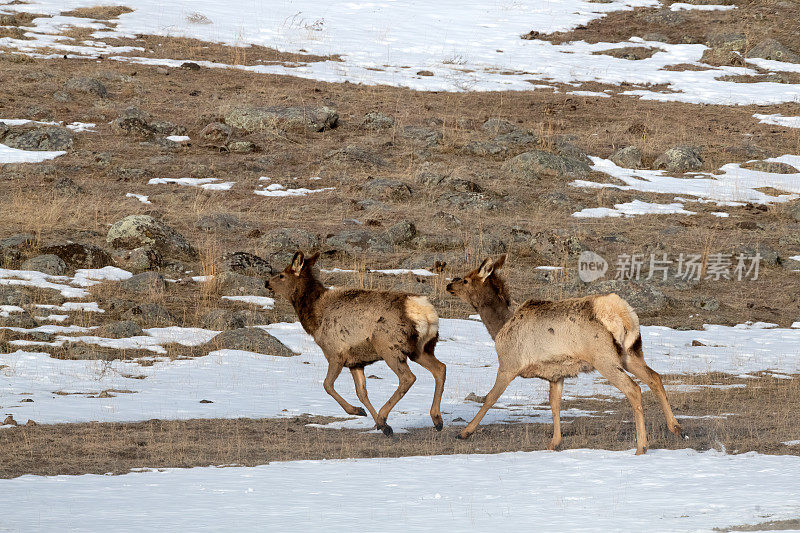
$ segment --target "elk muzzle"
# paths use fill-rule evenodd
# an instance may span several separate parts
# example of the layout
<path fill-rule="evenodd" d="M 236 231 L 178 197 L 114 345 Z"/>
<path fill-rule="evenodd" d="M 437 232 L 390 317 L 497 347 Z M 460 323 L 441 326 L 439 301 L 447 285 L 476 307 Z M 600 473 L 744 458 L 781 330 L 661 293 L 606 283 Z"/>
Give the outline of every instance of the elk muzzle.
<path fill-rule="evenodd" d="M 455 293 L 453 289 L 453 285 L 457 282 L 458 282 L 462 279 L 457 277 L 452 280 L 446 287 L 446 291 L 451 294 L 455 295 Z"/>

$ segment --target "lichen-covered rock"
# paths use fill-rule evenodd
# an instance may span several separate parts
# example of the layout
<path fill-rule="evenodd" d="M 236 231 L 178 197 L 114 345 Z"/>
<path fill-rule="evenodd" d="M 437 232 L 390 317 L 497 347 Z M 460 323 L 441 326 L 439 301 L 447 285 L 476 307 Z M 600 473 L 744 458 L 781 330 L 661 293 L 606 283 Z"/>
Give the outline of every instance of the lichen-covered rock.
<path fill-rule="evenodd" d="M 45 151 L 66 151 L 73 147 L 74 137 L 72 130 L 58 126 L 45 126 L 28 130 L 24 129 L 13 129 L 6 134 L 3 140 L 4 144 L 10 147 L 24 150 Z"/>
<path fill-rule="evenodd" d="M 272 275 L 273 270 L 270 264 L 265 260 L 260 257 L 250 253 L 241 251 L 227 253 L 222 256 L 222 265 L 225 270 L 249 276 L 256 276 L 267 277 Z"/>
<path fill-rule="evenodd" d="M 740 165 L 743 168 L 762 172 L 780 174 L 793 174 L 800 173 L 800 169 L 786 163 L 758 160 L 744 163 Z"/>
<path fill-rule="evenodd" d="M 277 339 L 262 329 L 247 327 L 225 331 L 217 335 L 204 345 L 205 349 L 212 350 L 227 349 L 248 351 L 261 354 L 285 357 L 289 357 L 297 355 Z"/>
<path fill-rule="evenodd" d="M 160 293 L 166 291 L 166 281 L 162 275 L 156 272 L 148 271 L 133 276 L 121 282 L 120 287 L 124 290 L 141 294 Z"/>
<path fill-rule="evenodd" d="M 519 129 L 516 125 L 504 119 L 496 118 L 491 118 L 482 123 L 481 130 L 493 136 L 501 134 L 505 134 L 513 132 Z"/>
<path fill-rule="evenodd" d="M 264 250 L 264 255 L 272 265 L 281 270 L 290 262 L 295 252 L 299 250 L 306 252 L 319 246 L 320 240 L 318 236 L 300 228 L 280 228 L 269 231 L 261 237 L 260 243 Z"/>
<path fill-rule="evenodd" d="M 762 41 L 757 44 L 747 53 L 747 57 L 752 58 L 762 58 L 770 60 L 793 63 L 800 63 L 800 56 L 796 53 L 778 41 L 770 38 Z"/>
<path fill-rule="evenodd" d="M 405 183 L 399 180 L 384 178 L 375 178 L 367 181 L 362 187 L 362 189 L 366 195 L 372 198 L 385 200 L 406 201 L 410 199 L 413 193 L 410 187 Z"/>
<path fill-rule="evenodd" d="M 673 172 L 684 172 L 698 170 L 702 167 L 703 161 L 701 157 L 699 148 L 691 146 L 677 146 L 669 149 L 656 159 L 653 165 L 655 169 L 663 169 Z"/>
<path fill-rule="evenodd" d="M 166 257 L 175 258 L 184 258 L 193 259 L 197 257 L 197 251 L 183 236 L 169 226 L 148 215 L 130 215 L 112 225 L 107 236 L 107 242 L 115 248 L 131 249 L 143 246 L 150 246 Z"/>
<path fill-rule="evenodd" d="M 200 132 L 198 136 L 201 143 L 208 146 L 219 147 L 225 147 L 231 139 L 232 129 L 229 125 L 219 122 L 212 122 L 205 126 Z"/>
<path fill-rule="evenodd" d="M 61 258 L 56 255 L 50 254 L 44 254 L 30 258 L 21 265 L 21 270 L 30 270 L 37 271 L 52 275 L 61 275 L 65 274 L 67 268 L 66 264 Z"/>
<path fill-rule="evenodd" d="M 199 217 L 196 223 L 196 227 L 203 231 L 231 231 L 244 228 L 246 225 L 235 215 L 227 213 L 213 213 Z"/>
<path fill-rule="evenodd" d="M 94 331 L 93 334 L 99 337 L 112 338 L 118 339 L 144 335 L 144 333 L 140 325 L 131 320 L 125 320 L 121 321 L 116 321 L 105 323 Z"/>
<path fill-rule="evenodd" d="M 412 240 L 417 234 L 417 229 L 414 223 L 408 220 L 402 220 L 393 225 L 387 230 L 387 234 L 390 240 L 395 244 L 400 244 Z"/>
<path fill-rule="evenodd" d="M 123 314 L 123 318 L 134 321 L 144 327 L 151 327 L 175 325 L 177 321 L 173 315 L 164 307 L 155 303 L 141 303 L 131 308 Z"/>
<path fill-rule="evenodd" d="M 39 251 L 44 254 L 51 254 L 60 257 L 70 268 L 101 268 L 113 264 L 113 258 L 107 251 L 95 245 L 71 242 L 42 246 Z"/>
<path fill-rule="evenodd" d="M 75 77 L 77 78 L 72 78 L 66 82 L 64 88 L 68 91 L 79 92 L 87 94 L 91 94 L 103 98 L 107 97 L 108 93 L 105 85 L 97 79 L 89 77 Z"/>
<path fill-rule="evenodd" d="M 387 235 L 383 234 L 377 234 L 365 229 L 353 229 L 342 231 L 326 239 L 326 245 L 347 253 L 362 253 L 366 251 L 379 252 L 391 252 L 393 248 L 392 243 Z"/>
<path fill-rule="evenodd" d="M 315 132 L 319 132 L 337 127 L 339 118 L 335 109 L 326 106 L 316 107 L 309 107 L 273 106 L 269 107 L 237 107 L 230 110 L 226 113 L 224 119 L 226 124 L 250 132 L 261 131 L 298 130 L 305 130 Z"/>
<path fill-rule="evenodd" d="M 552 176 L 560 177 L 581 175 L 590 172 L 591 168 L 586 162 L 575 157 L 556 154 L 540 150 L 533 150 L 519 155 L 506 162 L 505 166 L 506 170 L 519 177 L 528 180 L 538 180 L 543 177 Z"/>
<path fill-rule="evenodd" d="M 624 168 L 632 168 L 634 169 L 642 167 L 642 152 L 636 146 L 627 146 L 617 150 L 611 155 L 610 160 L 617 165 Z"/>
<path fill-rule="evenodd" d="M 370 112 L 365 115 L 362 123 L 362 127 L 369 130 L 375 130 L 388 129 L 394 127 L 395 123 L 394 117 L 380 112 Z"/>

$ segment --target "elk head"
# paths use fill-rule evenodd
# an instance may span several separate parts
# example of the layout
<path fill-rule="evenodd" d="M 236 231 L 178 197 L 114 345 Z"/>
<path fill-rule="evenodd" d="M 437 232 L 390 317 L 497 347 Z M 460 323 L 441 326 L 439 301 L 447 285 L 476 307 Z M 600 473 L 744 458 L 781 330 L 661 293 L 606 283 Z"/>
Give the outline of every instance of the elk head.
<path fill-rule="evenodd" d="M 483 305 L 500 297 L 508 304 L 508 299 L 504 284 L 494 273 L 502 268 L 506 259 L 506 254 L 502 254 L 497 260 L 487 257 L 478 268 L 468 273 L 462 278 L 456 277 L 447 285 L 446 290 L 477 309 Z"/>
<path fill-rule="evenodd" d="M 319 252 L 307 258 L 301 250 L 295 253 L 290 265 L 286 267 L 283 271 L 267 280 L 265 284 L 266 288 L 272 290 L 276 295 L 287 299 L 293 302 L 299 299 L 300 296 L 306 293 L 312 288 L 319 284 L 313 272 L 313 267 L 319 257 Z"/>

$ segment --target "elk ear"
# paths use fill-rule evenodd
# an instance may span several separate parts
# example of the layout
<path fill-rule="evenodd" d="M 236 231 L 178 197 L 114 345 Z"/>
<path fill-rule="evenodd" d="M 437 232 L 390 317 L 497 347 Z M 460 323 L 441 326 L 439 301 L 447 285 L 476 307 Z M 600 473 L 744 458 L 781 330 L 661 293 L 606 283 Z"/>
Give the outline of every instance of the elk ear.
<path fill-rule="evenodd" d="M 482 263 L 478 271 L 478 277 L 482 280 L 480 281 L 485 281 L 493 272 L 494 268 L 494 264 L 491 258 L 487 257 Z"/>
<path fill-rule="evenodd" d="M 297 251 L 294 255 L 291 265 L 291 270 L 296 274 L 294 275 L 299 275 L 303 268 L 305 261 L 304 255 L 302 251 Z"/>
<path fill-rule="evenodd" d="M 312 268 L 320 256 L 320 252 L 319 251 L 315 253 L 310 257 L 305 260 L 305 267 L 308 268 Z"/>
<path fill-rule="evenodd" d="M 507 254 L 503 253 L 494 263 L 494 270 L 498 270 L 502 268 L 503 267 L 507 257 Z"/>

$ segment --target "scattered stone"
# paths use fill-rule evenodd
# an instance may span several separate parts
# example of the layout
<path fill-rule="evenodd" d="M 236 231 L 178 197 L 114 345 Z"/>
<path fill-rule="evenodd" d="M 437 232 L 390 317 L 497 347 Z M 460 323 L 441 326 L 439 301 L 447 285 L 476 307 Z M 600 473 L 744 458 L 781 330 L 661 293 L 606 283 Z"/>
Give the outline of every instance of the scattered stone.
<path fill-rule="evenodd" d="M 502 146 L 516 147 L 536 144 L 539 142 L 539 138 L 535 134 L 520 130 L 516 130 L 514 131 L 500 134 L 494 137 L 494 142 Z"/>
<path fill-rule="evenodd" d="M 51 254 L 46 254 L 33 257 L 24 262 L 21 266 L 21 270 L 32 270 L 41 272 L 52 275 L 64 275 L 67 269 L 67 265 L 59 256 Z"/>
<path fill-rule="evenodd" d="M 750 161 L 739 165 L 743 168 L 767 173 L 786 174 L 793 174 L 800 173 L 800 170 L 788 164 L 780 162 L 772 162 L 760 160 L 758 161 Z"/>
<path fill-rule="evenodd" d="M 200 325 L 204 328 L 214 330 L 226 330 L 244 328 L 257 323 L 264 323 L 265 321 L 260 315 L 250 310 L 238 310 L 234 311 L 226 309 L 215 308 L 210 310 L 200 318 Z"/>
<path fill-rule="evenodd" d="M 34 420 L 30 419 L 24 424 L 29 427 L 37 426 L 38 425 Z M 32 401 L 34 400 L 29 400 Z M 24 399 L 23 401 L 25 401 Z"/>
<path fill-rule="evenodd" d="M 281 269 L 289 264 L 295 252 L 301 250 L 307 253 L 311 250 L 319 246 L 320 242 L 319 238 L 314 234 L 302 229 L 296 228 L 280 228 L 269 231 L 262 236 L 260 242 L 265 251 L 264 255 L 267 259 L 269 263 Z"/>
<path fill-rule="evenodd" d="M 627 146 L 617 150 L 611 155 L 610 160 L 617 165 L 624 168 L 630 168 L 634 169 L 641 168 L 642 164 L 642 155 L 641 150 L 634 146 Z"/>
<path fill-rule="evenodd" d="M 470 141 L 460 149 L 463 153 L 480 157 L 495 156 L 505 155 L 508 151 L 508 147 L 503 144 L 493 141 Z"/>
<path fill-rule="evenodd" d="M 197 257 L 197 250 L 188 243 L 184 237 L 172 228 L 148 215 L 130 215 L 113 224 L 108 232 L 107 241 L 110 245 L 116 248 L 130 249 L 148 245 L 166 257 L 193 259 Z"/>
<path fill-rule="evenodd" d="M 75 77 L 77 78 L 72 78 L 66 82 L 64 88 L 68 91 L 90 94 L 103 98 L 107 97 L 108 93 L 105 85 L 97 79 L 89 77 Z"/>
<path fill-rule="evenodd" d="M 526 180 L 537 180 L 547 176 L 555 176 L 560 177 L 581 175 L 589 173 L 591 169 L 587 163 L 575 157 L 558 155 L 540 150 L 525 152 L 507 161 L 504 168 Z"/>
<path fill-rule="evenodd" d="M 702 343 L 703 342 L 697 340 L 693 340 L 691 344 L 691 346 L 696 347 L 706 346 L 706 344 Z"/>
<path fill-rule="evenodd" d="M 713 312 L 718 310 L 720 306 L 719 302 L 716 298 L 701 295 L 697 297 L 693 300 L 693 305 L 698 308 L 707 311 Z"/>
<path fill-rule="evenodd" d="M 10 313 L 8 317 L 0 317 L 0 326 L 4 327 L 23 328 L 28 329 L 35 328 L 39 325 L 35 319 L 26 311 L 21 312 Z"/>
<path fill-rule="evenodd" d="M 398 180 L 383 178 L 370 179 L 363 185 L 362 189 L 367 196 L 377 199 L 399 201 L 406 201 L 411 199 L 413 193 L 410 187 L 405 183 Z"/>
<path fill-rule="evenodd" d="M 24 150 L 59 151 L 66 151 L 73 147 L 74 137 L 73 132 L 66 128 L 58 126 L 44 126 L 31 129 L 20 129 L 14 128 L 3 137 L 3 143 L 10 147 Z"/>
<path fill-rule="evenodd" d="M 127 267 L 135 272 L 150 270 L 154 268 L 157 268 L 162 265 L 163 259 L 161 255 L 154 249 L 150 246 L 143 246 L 133 249 L 129 254 L 127 258 Z"/>
<path fill-rule="evenodd" d="M 462 226 L 462 221 L 456 216 L 452 214 L 442 211 L 438 211 L 440 212 L 435 213 L 432 220 L 436 225 L 444 228 L 450 230 L 457 229 Z"/>
<path fill-rule="evenodd" d="M 3 425 L 10 425 L 17 426 L 18 424 L 16 421 L 13 417 L 13 415 L 9 415 L 3 420 Z"/>
<path fill-rule="evenodd" d="M 699 170 L 702 166 L 703 161 L 700 155 L 700 149 L 692 146 L 677 146 L 669 149 L 656 159 L 653 165 L 653 169 L 665 169 L 671 172 L 683 172 Z"/>
<path fill-rule="evenodd" d="M 219 122 L 212 122 L 203 128 L 198 135 L 201 143 L 205 145 L 220 148 L 226 147 L 232 136 L 232 128 L 226 124 Z"/>
<path fill-rule="evenodd" d="M 260 131 L 277 131 L 281 129 L 298 130 L 296 129 L 319 132 L 337 127 L 339 118 L 334 108 L 325 106 L 319 107 L 296 107 L 274 106 L 272 107 L 242 107 L 234 108 L 226 113 L 224 119 L 226 124 L 249 132 Z"/>
<path fill-rule="evenodd" d="M 440 205 L 462 209 L 495 210 L 503 207 L 508 203 L 506 199 L 494 193 L 484 192 L 480 193 L 474 192 L 459 192 L 455 193 L 445 193 L 438 197 L 437 201 Z"/>
<path fill-rule="evenodd" d="M 131 320 L 124 320 L 122 321 L 115 321 L 105 323 L 94 331 L 93 334 L 99 337 L 119 339 L 120 338 L 127 338 L 145 335 L 140 325 Z"/>
<path fill-rule="evenodd" d="M 430 146 L 438 144 L 441 140 L 443 136 L 441 132 L 427 127 L 419 126 L 406 126 L 401 129 L 401 135 L 402 137 L 416 141 L 421 141 Z"/>
<path fill-rule="evenodd" d="M 251 153 L 257 150 L 257 145 L 250 141 L 244 141 L 240 140 L 238 141 L 232 141 L 227 144 L 227 148 L 229 152 L 234 153 Z"/>
<path fill-rule="evenodd" d="M 495 136 L 501 134 L 506 134 L 514 132 L 519 129 L 516 125 L 507 120 L 498 118 L 491 118 L 482 123 L 481 130 L 491 135 Z"/>
<path fill-rule="evenodd" d="M 800 56 L 778 41 L 770 38 L 764 40 L 757 44 L 747 53 L 747 57 L 752 58 L 762 58 L 770 60 L 792 63 L 800 63 Z"/>
<path fill-rule="evenodd" d="M 414 238 L 417 234 L 417 229 L 414 223 L 408 220 L 401 220 L 401 221 L 391 226 L 387 231 L 389 238 L 395 245 L 404 243 Z"/>
<path fill-rule="evenodd" d="M 377 235 L 366 229 L 353 229 L 345 230 L 327 238 L 326 243 L 327 245 L 343 251 L 347 253 L 362 253 L 368 250 L 375 252 L 391 252 L 393 248 L 392 244 L 387 235 Z"/>
<path fill-rule="evenodd" d="M 273 270 L 270 264 L 262 258 L 248 252 L 238 251 L 239 252 L 227 253 L 222 256 L 222 264 L 225 269 L 229 271 L 249 276 L 254 276 L 267 277 L 273 275 Z"/>
<path fill-rule="evenodd" d="M 0 285 L 0 305 L 28 306 L 31 302 L 31 297 L 25 292 L 23 290 L 6 285 Z"/>
<path fill-rule="evenodd" d="M 593 52 L 596 55 L 608 55 L 616 58 L 635 61 L 650 58 L 658 49 L 641 46 L 629 46 L 627 47 L 622 47 Z"/>
<path fill-rule="evenodd" d="M 216 278 L 222 293 L 226 295 L 269 296 L 270 292 L 266 289 L 264 279 L 259 277 L 249 276 L 230 271 L 219 274 Z"/>
<path fill-rule="evenodd" d="M 214 403 L 213 401 L 205 399 L 201 399 L 199 403 L 204 404 L 210 404 Z"/>
<path fill-rule="evenodd" d="M 111 122 L 112 129 L 122 134 L 128 135 L 147 136 L 152 135 L 153 131 L 149 124 L 151 117 L 149 114 L 135 107 L 129 107 L 117 118 Z"/>
<path fill-rule="evenodd" d="M 195 62 L 187 61 L 188 62 L 183 62 L 180 67 L 181 68 L 183 69 L 196 71 L 201 69 L 201 66 Z"/>
<path fill-rule="evenodd" d="M 133 307 L 123 314 L 123 318 L 127 320 L 131 320 L 145 327 L 175 325 L 177 321 L 171 313 L 161 305 L 154 303 L 142 303 Z"/>
<path fill-rule="evenodd" d="M 329 160 L 340 162 L 350 162 L 359 164 L 370 167 L 382 167 L 386 165 L 386 161 L 374 152 L 355 145 L 349 145 L 347 147 L 329 152 L 325 157 Z"/>
<path fill-rule="evenodd" d="M 213 350 L 225 349 L 240 350 L 275 356 L 285 357 L 289 357 L 297 355 L 277 339 L 262 329 L 250 327 L 245 327 L 222 332 L 209 341 L 204 347 L 204 349 Z"/>
<path fill-rule="evenodd" d="M 483 404 L 486 400 L 486 396 L 480 396 L 473 392 L 471 392 L 466 396 L 464 400 L 466 401 L 470 401 Z"/>
<path fill-rule="evenodd" d="M 394 127 L 395 123 L 394 117 L 378 112 L 370 112 L 365 115 L 362 124 L 362 128 L 370 130 L 375 130 L 388 129 Z"/>
<path fill-rule="evenodd" d="M 747 38 L 745 34 L 741 33 L 721 32 L 708 34 L 706 45 L 712 48 L 727 51 L 743 52 L 747 45 Z"/>
<path fill-rule="evenodd" d="M 242 229 L 246 226 L 237 216 L 227 213 L 211 213 L 213 214 L 204 215 L 199 218 L 196 223 L 196 227 L 203 231 L 225 231 L 225 232 Z"/>
<path fill-rule="evenodd" d="M 101 268 L 113 264 L 113 258 L 107 251 L 95 245 L 70 242 L 56 244 L 45 246 L 40 248 L 41 254 L 50 254 L 58 256 L 71 268 Z"/>
<path fill-rule="evenodd" d="M 434 74 L 432 71 L 426 70 L 420 70 L 422 71 L 418 71 L 416 74 L 420 76 L 434 76 Z"/>
<path fill-rule="evenodd" d="M 125 291 L 143 294 L 160 293 L 166 291 L 166 282 L 163 276 L 157 272 L 147 271 L 135 275 L 119 283 L 120 287 Z"/>
<path fill-rule="evenodd" d="M 494 234 L 488 233 L 484 233 L 480 234 L 474 234 L 469 238 L 468 245 L 470 250 L 473 251 L 479 255 L 493 255 L 503 253 L 507 251 L 507 246 L 505 242 Z"/>
<path fill-rule="evenodd" d="M 76 196 L 84 192 L 83 188 L 78 185 L 70 178 L 66 176 L 62 176 L 54 182 L 53 187 L 54 191 L 64 196 Z"/>

